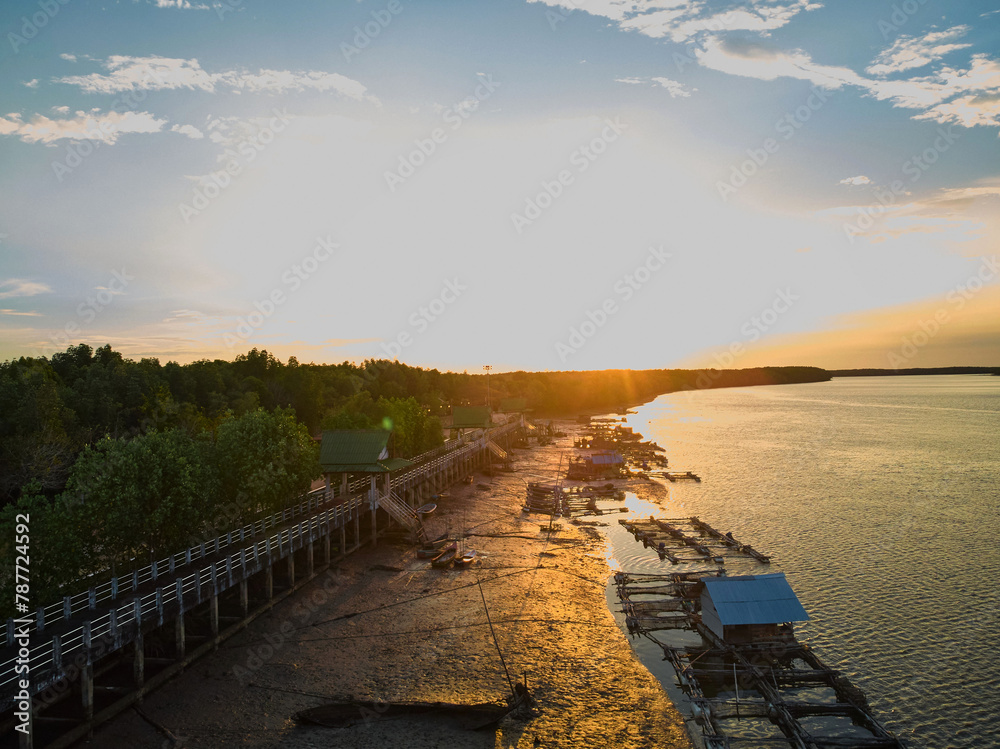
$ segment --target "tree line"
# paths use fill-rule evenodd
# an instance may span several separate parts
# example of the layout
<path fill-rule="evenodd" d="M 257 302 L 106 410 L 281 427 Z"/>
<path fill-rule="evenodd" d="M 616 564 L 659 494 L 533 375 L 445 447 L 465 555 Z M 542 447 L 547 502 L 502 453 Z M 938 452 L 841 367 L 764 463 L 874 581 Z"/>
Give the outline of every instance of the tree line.
<path fill-rule="evenodd" d="M 495 410 L 504 398 L 524 398 L 535 415 L 568 415 L 629 406 L 675 390 L 826 380 L 830 374 L 816 368 L 790 367 L 737 370 L 610 370 L 594 372 L 510 372 L 490 375 L 444 372 L 383 360 L 335 364 L 301 364 L 293 357 L 284 363 L 265 350 L 254 349 L 231 360 L 202 360 L 183 365 L 154 358 L 130 359 L 106 345 L 95 349 L 83 343 L 47 357 L 24 357 L 0 363 L 0 595 L 4 604 L 12 599 L 15 518 L 19 514 L 30 514 L 32 598 L 49 603 L 86 575 L 111 571 L 122 574 L 291 504 L 320 474 L 317 439 L 323 429 L 390 428 L 394 456 L 411 457 L 443 444 L 442 420 L 453 405 L 485 404 L 488 390 Z"/>

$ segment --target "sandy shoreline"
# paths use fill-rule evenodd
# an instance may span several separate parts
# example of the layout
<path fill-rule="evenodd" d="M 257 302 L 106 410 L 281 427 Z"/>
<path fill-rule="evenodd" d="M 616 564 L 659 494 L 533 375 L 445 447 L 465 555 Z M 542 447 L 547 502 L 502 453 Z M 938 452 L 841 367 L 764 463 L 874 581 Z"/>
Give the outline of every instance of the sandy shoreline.
<path fill-rule="evenodd" d="M 219 650 L 146 698 L 141 710 L 178 739 L 171 739 L 132 711 L 96 731 L 93 746 L 136 749 L 254 747 L 518 747 L 691 747 L 683 722 L 660 685 L 638 661 L 606 606 L 605 585 L 609 573 L 603 540 L 592 528 L 561 521 L 559 533 L 542 533 L 543 517 L 523 515 L 524 480 L 530 473 L 553 476 L 560 456 L 573 443 L 570 435 L 546 447 L 514 451 L 515 473 L 498 475 L 488 491 L 466 484 L 455 485 L 428 524 L 431 533 L 468 533 L 467 546 L 478 549 L 484 557 L 469 570 L 433 570 L 407 543 L 383 540 L 344 559 L 222 645 Z M 373 711 L 356 726 L 341 729 L 301 726 L 292 718 L 297 711 L 337 699 L 470 702 L 499 701 L 510 692 L 489 630 L 477 581 L 481 581 L 504 656 L 515 680 L 526 674 L 541 714 L 528 720 L 505 718 L 496 731 L 473 732 L 423 719 L 387 719 Z M 573 424 L 560 422 L 564 431 L 575 432 Z"/>

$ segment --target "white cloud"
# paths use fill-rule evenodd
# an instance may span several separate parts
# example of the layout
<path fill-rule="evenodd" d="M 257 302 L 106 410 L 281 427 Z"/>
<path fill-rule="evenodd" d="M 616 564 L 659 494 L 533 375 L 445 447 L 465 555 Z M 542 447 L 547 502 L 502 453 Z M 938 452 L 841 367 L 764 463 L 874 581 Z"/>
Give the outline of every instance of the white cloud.
<path fill-rule="evenodd" d="M 19 279 L 12 278 L 5 281 L 0 281 L 0 299 L 8 298 L 27 297 L 45 293 L 51 293 L 52 289 L 47 284 Z"/>
<path fill-rule="evenodd" d="M 846 185 L 858 186 L 871 184 L 871 179 L 863 175 L 858 175 L 860 176 L 851 177 L 840 180 L 841 181 L 837 184 Z"/>
<path fill-rule="evenodd" d="M 652 84 L 666 89 L 672 98 L 683 97 L 689 97 L 692 91 L 696 91 L 698 89 L 689 89 L 683 84 L 668 78 L 662 77 L 641 78 L 637 77 L 615 78 L 616 82 L 633 85 Z"/>
<path fill-rule="evenodd" d="M 948 43 L 965 35 L 969 30 L 968 26 L 961 25 L 939 32 L 932 32 L 921 38 L 903 36 L 896 40 L 892 46 L 878 55 L 872 65 L 866 69 L 869 74 L 882 76 L 922 67 L 938 60 L 950 52 L 967 48 L 972 45 L 964 44 Z"/>
<path fill-rule="evenodd" d="M 52 107 L 52 111 L 62 114 L 67 114 L 70 110 L 68 106 L 64 105 L 60 105 Z"/>
<path fill-rule="evenodd" d="M 37 113 L 27 122 L 17 113 L 0 118 L 0 135 L 14 135 L 28 143 L 52 143 L 63 139 L 84 140 L 95 140 L 112 145 L 124 133 L 149 133 L 161 131 L 166 120 L 156 118 L 148 112 L 112 112 L 102 113 L 96 109 L 89 112 L 77 111 L 71 118 L 53 119 Z"/>
<path fill-rule="evenodd" d="M 37 88 L 39 84 L 39 80 L 36 78 L 29 81 L 24 82 L 23 85 L 29 88 Z"/>
<path fill-rule="evenodd" d="M 991 94 L 969 95 L 960 97 L 951 101 L 936 105 L 927 111 L 915 116 L 915 119 L 936 121 L 942 124 L 953 124 L 965 127 L 986 126 L 1000 126 L 1000 92 Z"/>
<path fill-rule="evenodd" d="M 76 62 L 77 58 L 75 55 L 67 53 L 62 53 L 58 56 L 62 59 L 72 62 Z"/>
<path fill-rule="evenodd" d="M 669 37 L 672 41 L 680 42 L 708 32 L 739 31 L 751 31 L 766 35 L 771 31 L 785 26 L 799 13 L 820 8 L 822 4 L 808 0 L 770 0 L 766 3 L 746 3 L 745 7 L 719 12 L 702 0 L 526 0 L 530 3 L 541 3 L 565 10 L 579 10 L 614 21 L 624 30 L 631 30 L 655 38 Z"/>
<path fill-rule="evenodd" d="M 0 309 L 0 315 L 17 316 L 21 316 L 42 317 L 41 313 L 36 312 L 32 311 L 19 311 L 12 309 Z"/>
<path fill-rule="evenodd" d="M 747 40 L 730 40 L 713 37 L 705 40 L 701 49 L 695 52 L 696 59 L 702 66 L 734 75 L 769 80 L 785 77 L 805 80 L 824 88 L 839 88 L 845 84 L 865 86 L 867 81 L 849 68 L 826 65 L 814 62 L 807 53 L 800 50 L 787 51 Z"/>
<path fill-rule="evenodd" d="M 195 9 L 198 10 L 208 10 L 210 6 L 203 4 L 193 4 L 187 0 L 147 0 L 147 2 L 154 5 L 159 8 Z"/>
<path fill-rule="evenodd" d="M 689 97 L 693 89 L 688 89 L 684 84 L 665 77 L 654 77 L 651 79 L 662 87 L 666 89 L 672 98 L 683 97 Z"/>
<path fill-rule="evenodd" d="M 78 86 L 86 93 L 114 94 L 126 91 L 187 89 L 214 92 L 223 89 L 236 92 L 265 93 L 279 93 L 310 90 L 336 93 L 355 100 L 375 100 L 361 83 L 340 74 L 320 71 L 283 71 L 263 69 L 255 73 L 244 70 L 234 70 L 210 73 L 203 69 L 197 59 L 183 59 L 152 56 L 146 57 L 110 56 L 102 65 L 109 72 L 58 78 L 55 82 Z"/>
<path fill-rule="evenodd" d="M 800 50 L 785 51 L 746 40 L 734 41 L 711 37 L 705 40 L 701 49 L 695 52 L 696 59 L 703 66 L 734 75 L 769 80 L 792 78 L 808 81 L 823 88 L 839 88 L 846 85 L 858 87 L 874 98 L 889 101 L 896 107 L 924 110 L 913 118 L 931 120 L 944 124 L 957 124 L 967 127 L 1000 125 L 1000 61 L 990 59 L 984 54 L 974 55 L 968 69 L 945 68 L 932 75 L 906 80 L 869 79 L 847 68 L 816 63 L 807 53 Z"/>
<path fill-rule="evenodd" d="M 171 128 L 171 132 L 176 132 L 193 139 L 200 139 L 204 138 L 204 134 L 197 128 L 191 125 L 180 125 L 174 124 Z"/>

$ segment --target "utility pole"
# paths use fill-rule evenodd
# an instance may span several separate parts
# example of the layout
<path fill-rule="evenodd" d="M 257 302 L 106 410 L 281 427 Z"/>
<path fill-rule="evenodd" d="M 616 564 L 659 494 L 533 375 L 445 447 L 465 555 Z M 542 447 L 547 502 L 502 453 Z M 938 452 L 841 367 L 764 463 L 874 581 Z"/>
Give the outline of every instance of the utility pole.
<path fill-rule="evenodd" d="M 489 380 L 489 374 L 492 368 L 492 365 L 484 365 L 483 368 L 486 372 L 487 390 L 487 405 L 491 413 L 492 412 L 491 403 L 491 398 Z"/>

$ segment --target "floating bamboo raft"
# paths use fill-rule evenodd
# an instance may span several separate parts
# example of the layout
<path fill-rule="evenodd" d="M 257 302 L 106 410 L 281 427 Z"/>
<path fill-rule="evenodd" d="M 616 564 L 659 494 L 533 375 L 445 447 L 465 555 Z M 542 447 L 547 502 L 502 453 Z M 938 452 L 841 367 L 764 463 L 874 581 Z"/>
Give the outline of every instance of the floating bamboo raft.
<path fill-rule="evenodd" d="M 621 572 L 615 575 L 616 588 L 630 633 L 647 637 L 662 648 L 665 660 L 672 662 L 679 684 L 691 701 L 693 716 L 702 729 L 706 749 L 727 749 L 741 745 L 785 745 L 798 749 L 906 749 L 906 745 L 880 724 L 872 714 L 865 694 L 839 671 L 829 668 L 806 644 L 800 644 L 792 635 L 773 641 L 732 644 L 718 638 L 700 619 L 700 578 L 714 573 L 690 572 L 658 575 Z M 766 738 L 750 738 L 728 735 L 727 721 L 745 719 L 768 720 L 782 735 Z M 703 647 L 674 647 L 656 639 L 653 633 L 674 629 L 687 629 L 701 634 Z M 736 698 L 708 697 L 734 691 Z M 814 720 L 803 726 L 803 720 L 825 718 L 821 726 Z M 867 735 L 858 735 L 858 728 L 867 730 Z M 821 729 L 830 735 L 818 735 Z"/>
<path fill-rule="evenodd" d="M 619 519 L 622 525 L 648 548 L 653 548 L 661 558 L 674 564 L 708 560 L 721 565 L 727 556 L 746 556 L 766 564 L 770 562 L 770 557 L 758 551 L 748 544 L 739 543 L 730 533 L 724 534 L 696 517 L 681 519 L 658 519 L 651 516 L 648 520 L 632 519 Z"/>

